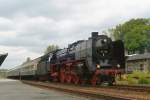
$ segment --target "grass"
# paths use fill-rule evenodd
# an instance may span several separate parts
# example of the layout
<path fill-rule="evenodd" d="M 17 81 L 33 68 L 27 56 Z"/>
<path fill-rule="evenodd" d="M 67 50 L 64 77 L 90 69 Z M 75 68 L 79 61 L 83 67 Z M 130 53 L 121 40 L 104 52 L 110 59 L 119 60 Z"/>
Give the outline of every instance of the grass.
<path fill-rule="evenodd" d="M 126 74 L 122 75 L 121 79 L 117 77 L 116 79 L 118 84 L 129 84 L 133 85 L 140 84 L 150 84 L 150 72 L 143 72 L 139 71 L 135 71 L 131 74 Z"/>

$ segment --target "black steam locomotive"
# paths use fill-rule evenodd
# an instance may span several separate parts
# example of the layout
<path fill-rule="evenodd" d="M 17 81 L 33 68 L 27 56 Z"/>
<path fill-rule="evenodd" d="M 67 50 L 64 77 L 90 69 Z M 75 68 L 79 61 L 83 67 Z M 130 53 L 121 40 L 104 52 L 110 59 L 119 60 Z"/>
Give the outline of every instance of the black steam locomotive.
<path fill-rule="evenodd" d="M 105 35 L 98 35 L 98 32 L 92 32 L 92 36 L 87 40 L 81 40 L 71 44 L 67 48 L 56 50 L 40 57 L 37 59 L 30 61 L 34 67 L 32 67 L 34 72 L 35 73 L 29 73 L 29 69 L 28 71 L 27 68 L 21 66 L 17 68 L 19 75 L 14 76 L 12 75 L 13 71 L 12 69 L 8 75 L 8 77 L 16 77 L 29 78 L 33 77 L 40 80 L 46 80 L 55 81 L 63 83 L 85 84 L 90 84 L 94 85 L 104 83 L 102 82 L 106 82 L 112 85 L 115 81 L 115 76 L 120 74 L 124 72 L 125 67 L 124 46 L 122 41 L 120 40 L 116 41 L 112 41 L 111 38 L 110 38 Z M 25 66 L 27 67 L 31 70 L 30 66 Z M 22 74 L 22 72 L 26 73 L 27 74 Z M 31 64 L 27 64 L 25 65 L 30 65 L 31 67 Z M 26 68 L 26 71 L 22 70 Z M 32 62 L 36 62 L 36 64 L 34 63 Z M 37 61 L 34 60 L 39 60 Z"/>

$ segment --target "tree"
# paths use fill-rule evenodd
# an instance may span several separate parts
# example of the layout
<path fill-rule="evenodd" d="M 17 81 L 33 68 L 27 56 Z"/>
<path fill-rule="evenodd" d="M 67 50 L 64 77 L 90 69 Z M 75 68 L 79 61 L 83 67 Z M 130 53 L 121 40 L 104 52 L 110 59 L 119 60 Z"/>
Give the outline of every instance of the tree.
<path fill-rule="evenodd" d="M 133 29 L 144 25 L 145 27 L 145 25 L 148 26 L 149 20 L 150 19 L 132 19 L 122 24 L 117 25 L 114 29 L 111 29 L 112 32 L 115 39 L 124 39 L 124 35 L 129 32 L 133 30 Z"/>
<path fill-rule="evenodd" d="M 53 51 L 59 49 L 59 46 L 57 45 L 49 45 L 46 49 L 44 53 L 45 53 L 45 54 Z"/>
<path fill-rule="evenodd" d="M 120 39 L 124 41 L 126 50 L 133 52 L 138 51 L 141 53 L 142 53 L 146 50 L 150 51 L 150 19 L 146 19 L 143 18 L 139 19 L 132 19 L 122 24 L 117 25 L 115 28 L 111 29 L 109 29 L 109 31 L 113 36 L 115 39 L 116 40 Z"/>

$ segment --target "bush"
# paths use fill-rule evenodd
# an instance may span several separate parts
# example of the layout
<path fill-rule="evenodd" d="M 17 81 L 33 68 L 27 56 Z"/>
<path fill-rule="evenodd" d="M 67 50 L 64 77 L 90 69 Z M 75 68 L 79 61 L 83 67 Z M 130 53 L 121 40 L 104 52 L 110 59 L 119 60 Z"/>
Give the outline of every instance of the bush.
<path fill-rule="evenodd" d="M 147 79 L 143 77 L 139 79 L 138 82 L 140 84 L 150 84 L 150 80 Z"/>
<path fill-rule="evenodd" d="M 131 74 L 126 74 L 122 75 L 121 79 L 117 78 L 116 79 L 119 84 L 121 83 L 122 84 L 150 84 L 150 72 L 143 72 L 139 71 L 135 71 Z"/>
<path fill-rule="evenodd" d="M 139 81 L 133 78 L 128 78 L 127 80 L 128 84 L 137 84 L 138 82 Z"/>

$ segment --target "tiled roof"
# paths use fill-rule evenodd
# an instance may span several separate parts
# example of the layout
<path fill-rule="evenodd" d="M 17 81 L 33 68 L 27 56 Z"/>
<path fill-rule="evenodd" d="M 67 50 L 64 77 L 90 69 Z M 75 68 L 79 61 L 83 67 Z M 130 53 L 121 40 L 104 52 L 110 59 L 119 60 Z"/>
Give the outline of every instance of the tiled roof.
<path fill-rule="evenodd" d="M 139 54 L 131 56 L 129 56 L 127 57 L 127 61 L 134 60 L 147 59 L 149 59 L 150 57 L 150 53 L 146 53 L 144 54 Z"/>

